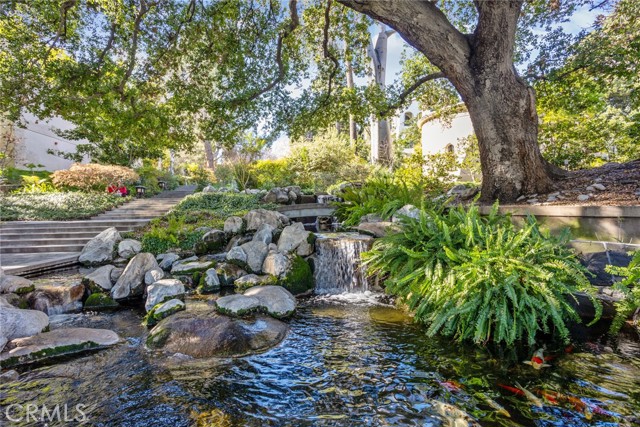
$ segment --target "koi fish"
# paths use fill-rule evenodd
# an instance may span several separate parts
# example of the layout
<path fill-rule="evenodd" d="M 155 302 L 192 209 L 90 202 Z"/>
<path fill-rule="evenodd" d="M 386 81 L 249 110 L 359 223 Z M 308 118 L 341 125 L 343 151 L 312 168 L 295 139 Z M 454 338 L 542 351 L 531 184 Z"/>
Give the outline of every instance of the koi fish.
<path fill-rule="evenodd" d="M 542 406 L 543 408 L 543 402 L 532 393 L 523 387 L 517 382 L 516 381 L 516 386 L 522 391 L 528 400 L 536 406 L 541 408 Z"/>
<path fill-rule="evenodd" d="M 593 411 L 591 409 L 590 405 L 587 404 L 579 398 L 572 396 L 564 396 L 564 398 L 573 405 L 575 410 L 582 412 L 586 419 L 588 420 L 592 419 L 593 415 Z"/>
<path fill-rule="evenodd" d="M 456 393 L 461 391 L 463 386 L 459 383 L 455 381 L 451 380 L 448 381 L 438 382 L 440 385 L 450 392 L 452 392 Z"/>
<path fill-rule="evenodd" d="M 438 414 L 445 418 L 446 422 L 446 426 L 454 427 L 465 426 L 475 426 L 479 427 L 479 425 L 470 415 L 454 406 L 450 404 L 435 400 L 432 402 L 434 408 Z"/>
<path fill-rule="evenodd" d="M 494 400 L 489 397 L 483 393 L 477 393 L 475 394 L 487 403 L 487 405 L 494 409 L 498 413 L 504 416 L 509 418 L 511 417 L 509 412 L 502 406 Z"/>
<path fill-rule="evenodd" d="M 530 361 L 524 361 L 523 363 L 530 365 L 535 369 L 537 370 L 542 369 L 542 368 L 552 366 L 548 364 L 543 363 L 545 362 L 545 358 L 543 352 L 543 348 L 539 348 L 533 355 Z"/>
<path fill-rule="evenodd" d="M 541 389 L 538 389 L 534 391 L 541 396 L 542 396 L 544 400 L 552 404 L 557 405 L 558 401 L 559 393 Z"/>
<path fill-rule="evenodd" d="M 525 393 L 521 390 L 517 388 L 502 384 L 498 384 L 498 386 L 519 396 L 525 396 Z"/>

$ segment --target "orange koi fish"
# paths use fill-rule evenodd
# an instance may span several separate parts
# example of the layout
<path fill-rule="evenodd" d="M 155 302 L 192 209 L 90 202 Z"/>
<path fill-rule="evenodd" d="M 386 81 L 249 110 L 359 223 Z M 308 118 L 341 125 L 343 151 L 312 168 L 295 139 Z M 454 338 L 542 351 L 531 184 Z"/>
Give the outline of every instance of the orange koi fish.
<path fill-rule="evenodd" d="M 539 348 L 533 355 L 530 361 L 524 361 L 523 363 L 530 365 L 535 369 L 537 370 L 542 369 L 542 368 L 551 366 L 552 365 L 545 364 L 545 359 L 543 351 L 543 348 Z"/>

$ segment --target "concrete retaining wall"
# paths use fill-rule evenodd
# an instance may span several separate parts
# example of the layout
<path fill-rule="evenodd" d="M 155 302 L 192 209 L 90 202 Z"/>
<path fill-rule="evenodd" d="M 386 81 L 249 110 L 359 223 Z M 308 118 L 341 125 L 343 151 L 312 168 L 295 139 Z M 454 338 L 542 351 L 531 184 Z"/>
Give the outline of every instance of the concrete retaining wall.
<path fill-rule="evenodd" d="M 500 207 L 500 213 L 511 213 L 515 223 L 522 223 L 527 215 L 534 215 L 542 225 L 549 228 L 552 233 L 557 233 L 566 227 L 571 230 L 573 239 L 640 244 L 640 206 L 535 206 L 505 205 Z M 481 207 L 481 213 L 488 213 L 492 207 Z"/>

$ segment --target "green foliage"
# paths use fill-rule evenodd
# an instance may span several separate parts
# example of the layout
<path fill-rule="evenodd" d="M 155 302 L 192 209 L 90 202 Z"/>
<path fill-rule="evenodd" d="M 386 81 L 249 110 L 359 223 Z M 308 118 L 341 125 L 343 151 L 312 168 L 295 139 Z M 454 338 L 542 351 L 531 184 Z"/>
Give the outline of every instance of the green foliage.
<path fill-rule="evenodd" d="M 280 280 L 279 284 L 295 295 L 301 294 L 313 289 L 314 283 L 313 274 L 308 262 L 296 254 L 292 261 L 292 266 L 290 271 L 284 279 Z"/>
<path fill-rule="evenodd" d="M 616 303 L 616 315 L 611 325 L 610 332 L 613 335 L 617 334 L 623 325 L 629 317 L 640 310 L 640 251 L 636 251 L 630 263 L 627 267 L 618 267 L 609 265 L 605 268 L 608 273 L 623 277 L 623 280 L 614 284 L 614 288 L 624 294 L 624 299 Z"/>
<path fill-rule="evenodd" d="M 538 332 L 555 333 L 564 340 L 568 339 L 567 320 L 580 321 L 568 299 L 575 292 L 582 291 L 591 296 L 600 318 L 602 306 L 594 297 L 595 291 L 585 276 L 586 270 L 566 246 L 568 234 L 556 239 L 540 230 L 534 218 L 529 218 L 523 228 L 517 230 L 508 217 L 498 214 L 497 204 L 489 215 L 481 216 L 476 206 L 451 208 L 447 211 L 432 209 L 423 210 L 418 220 L 406 218 L 401 222 L 402 231 L 376 241 L 372 250 L 365 255 L 365 262 L 369 273 L 387 277 L 385 284 L 388 292 L 400 296 L 414 312 L 417 320 L 427 325 L 430 337 L 439 333 L 460 340 L 472 340 L 476 343 L 496 342 L 509 345 L 522 339 L 533 345 Z"/>
<path fill-rule="evenodd" d="M 270 189 L 274 187 L 281 187 L 290 185 L 297 182 L 293 171 L 290 166 L 288 157 L 283 159 L 269 160 L 271 159 L 259 160 L 251 166 L 251 173 L 253 182 L 256 188 L 266 189 Z"/>
<path fill-rule="evenodd" d="M 51 182 L 48 178 L 41 178 L 36 175 L 22 175 L 22 187 L 15 192 L 20 194 L 24 194 L 43 193 L 54 192 L 55 190 Z"/>
<path fill-rule="evenodd" d="M 362 217 L 368 214 L 376 214 L 387 220 L 399 209 L 406 204 L 419 206 L 425 203 L 425 189 L 421 185 L 409 184 L 388 174 L 378 173 L 368 180 L 359 188 L 355 186 L 348 187 L 338 195 L 345 200 L 336 205 L 335 215 L 347 226 L 357 225 Z"/>
<path fill-rule="evenodd" d="M 356 155 L 354 149 L 350 147 L 347 135 L 339 135 L 334 131 L 328 131 L 312 138 L 292 142 L 291 152 L 287 157 L 289 167 L 294 177 L 293 183 L 304 188 L 312 188 L 317 191 L 323 191 L 337 181 L 361 181 L 367 178 L 370 172 L 370 166 L 361 158 Z"/>
<path fill-rule="evenodd" d="M 54 193 L 26 194 L 4 196 L 0 198 L 0 220 L 6 221 L 25 220 L 68 220 L 89 218 L 131 200 L 130 198 L 117 197 L 110 194 L 102 193 L 58 192 Z"/>
<path fill-rule="evenodd" d="M 186 197 L 167 214 L 153 220 L 144 229 L 136 231 L 134 238 L 140 238 L 142 245 L 142 250 L 156 254 L 162 253 L 172 248 L 177 248 L 187 250 L 192 250 L 197 242 L 201 240 L 205 232 L 198 229 L 202 227 L 210 227 L 219 229 L 223 228 L 224 220 L 230 216 L 243 216 L 250 210 L 262 207 L 268 209 L 274 206 L 260 203 L 260 195 L 237 193 L 197 193 Z"/>

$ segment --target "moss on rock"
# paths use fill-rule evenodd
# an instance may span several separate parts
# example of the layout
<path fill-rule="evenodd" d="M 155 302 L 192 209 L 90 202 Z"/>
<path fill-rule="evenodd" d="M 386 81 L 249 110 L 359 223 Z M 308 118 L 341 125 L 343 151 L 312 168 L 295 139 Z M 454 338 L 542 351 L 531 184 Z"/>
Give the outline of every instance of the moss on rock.
<path fill-rule="evenodd" d="M 92 293 L 87 299 L 84 304 L 84 309 L 99 310 L 109 310 L 118 308 L 119 304 L 110 297 L 109 295 L 101 293 Z"/>
<path fill-rule="evenodd" d="M 300 256 L 296 255 L 292 260 L 292 265 L 289 271 L 284 277 L 280 279 L 278 284 L 286 289 L 294 295 L 298 295 L 309 291 L 314 288 L 314 282 L 312 270 L 308 262 Z"/>

